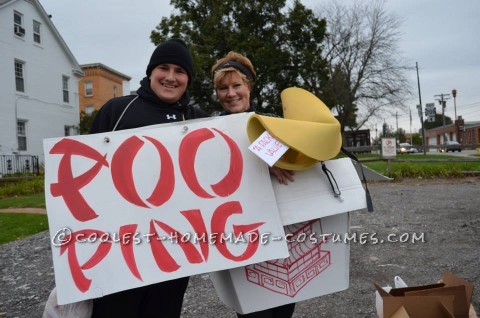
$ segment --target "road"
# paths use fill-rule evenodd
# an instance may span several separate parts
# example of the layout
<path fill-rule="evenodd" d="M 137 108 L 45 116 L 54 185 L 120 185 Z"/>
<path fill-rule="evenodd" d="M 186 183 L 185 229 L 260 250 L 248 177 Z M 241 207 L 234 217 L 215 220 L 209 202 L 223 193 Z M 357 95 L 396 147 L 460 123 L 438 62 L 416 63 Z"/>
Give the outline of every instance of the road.
<path fill-rule="evenodd" d="M 460 152 L 450 152 L 446 153 L 442 152 L 439 152 L 435 150 L 427 152 L 427 154 L 436 155 L 438 154 L 445 155 L 445 154 L 457 156 L 472 156 L 480 159 L 480 157 L 475 157 L 476 154 L 477 156 L 477 152 L 476 150 L 472 150 L 466 149 L 467 150 L 463 150 Z M 423 154 L 422 152 L 421 154 Z"/>

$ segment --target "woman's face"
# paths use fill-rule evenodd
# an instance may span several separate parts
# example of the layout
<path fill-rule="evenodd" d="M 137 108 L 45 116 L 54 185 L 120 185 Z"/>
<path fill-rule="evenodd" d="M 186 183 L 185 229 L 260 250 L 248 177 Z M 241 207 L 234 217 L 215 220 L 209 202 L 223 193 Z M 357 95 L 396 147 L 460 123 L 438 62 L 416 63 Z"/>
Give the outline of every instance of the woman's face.
<path fill-rule="evenodd" d="M 237 72 L 229 72 L 222 80 L 217 87 L 216 92 L 218 98 L 222 106 L 227 112 L 234 113 L 240 113 L 245 111 L 250 108 L 250 89 L 248 85 Z"/>
<path fill-rule="evenodd" d="M 173 64 L 161 64 L 152 70 L 150 77 L 150 87 L 161 100 L 167 103 L 173 103 L 179 101 L 186 90 L 188 85 L 188 76 L 186 71 L 180 66 Z"/>

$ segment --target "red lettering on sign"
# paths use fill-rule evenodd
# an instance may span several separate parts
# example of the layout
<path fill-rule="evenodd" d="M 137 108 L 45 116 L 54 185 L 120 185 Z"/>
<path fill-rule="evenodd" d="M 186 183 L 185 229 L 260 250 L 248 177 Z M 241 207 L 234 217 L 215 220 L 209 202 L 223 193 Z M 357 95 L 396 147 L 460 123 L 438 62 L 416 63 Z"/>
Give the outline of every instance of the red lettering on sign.
<path fill-rule="evenodd" d="M 136 155 L 143 145 L 145 143 L 136 136 L 132 136 L 124 141 L 118 148 L 112 157 L 111 170 L 112 178 L 114 186 L 122 197 L 132 204 L 142 207 L 149 208 L 143 201 L 136 190 L 133 178 L 133 170 L 132 172 L 133 161 Z"/>
<path fill-rule="evenodd" d="M 49 154 L 62 154 L 63 156 L 58 167 L 58 182 L 50 184 L 50 191 L 53 197 L 61 196 L 64 200 L 69 210 L 76 219 L 83 222 L 94 219 L 98 216 L 85 200 L 79 190 L 88 184 L 99 172 L 102 166 L 109 166 L 106 160 L 106 155 L 102 156 L 98 151 L 80 142 L 70 139 L 63 139 L 52 147 Z M 73 155 L 82 156 L 96 161 L 96 164 L 90 169 L 78 177 L 73 177 L 71 161 Z"/>
<path fill-rule="evenodd" d="M 192 226 L 197 236 L 202 237 L 206 237 L 207 231 L 205 223 L 201 214 L 200 210 L 196 209 L 192 210 L 182 211 L 180 213 L 187 219 Z M 209 251 L 209 244 L 208 239 L 198 241 L 205 261 L 208 261 Z"/>
<path fill-rule="evenodd" d="M 87 237 L 94 234 L 100 237 L 108 234 L 101 231 L 89 229 L 85 229 L 72 233 L 73 240 L 70 238 L 68 242 L 60 248 L 60 256 L 67 251 L 68 262 L 72 277 L 77 288 L 82 292 L 88 291 L 91 283 L 91 279 L 89 279 L 83 274 L 83 270 L 92 268 L 102 261 L 109 252 L 111 247 L 111 242 L 107 241 L 102 241 L 97 248 L 95 252 L 89 260 L 82 265 L 80 265 L 76 254 L 76 247 L 75 243 L 78 242 L 78 239 L 85 236 Z"/>
<path fill-rule="evenodd" d="M 183 177 L 190 190 L 198 196 L 202 198 L 213 198 L 213 196 L 203 189 L 198 180 L 194 167 L 196 154 L 200 145 L 204 142 L 215 137 L 212 131 L 206 128 L 202 128 L 194 131 L 187 135 L 181 142 L 179 150 L 179 166 Z M 230 152 L 230 159 L 229 170 L 223 179 L 216 184 L 210 186 L 214 193 L 221 197 L 225 197 L 230 195 L 236 191 L 241 183 L 243 170 L 243 159 L 238 145 L 228 136 L 216 129 L 213 129 L 221 135 L 228 145 Z"/>
<path fill-rule="evenodd" d="M 142 207 L 149 208 L 147 204 L 140 198 L 135 186 L 133 176 L 133 162 L 137 154 L 144 144 L 142 140 L 133 135 L 122 143 L 113 156 L 111 166 L 112 179 L 115 187 L 120 194 L 129 202 L 135 205 Z M 159 179 L 152 193 L 147 201 L 155 206 L 159 206 L 167 202 L 172 195 L 174 190 L 174 170 L 172 160 L 166 148 L 158 141 L 150 137 L 144 137 L 154 145 L 159 154 L 161 162 Z"/>
<path fill-rule="evenodd" d="M 212 233 L 218 233 L 220 234 L 225 232 L 226 223 L 229 217 L 234 214 L 241 214 L 243 213 L 241 205 L 238 201 L 231 201 L 233 202 L 228 202 L 221 205 L 215 210 L 211 222 L 211 227 Z M 243 254 L 236 256 L 229 251 L 224 240 L 218 240 L 214 243 L 216 247 L 225 258 L 238 262 L 246 260 L 254 255 L 258 247 L 259 240 L 249 241 L 246 249 Z M 235 236 L 237 236 L 252 232 L 256 234 L 255 238 L 259 236 L 258 228 L 266 222 L 257 223 L 246 225 L 234 225 L 233 227 Z"/>
<path fill-rule="evenodd" d="M 159 180 L 156 186 L 151 195 L 147 200 L 149 202 L 155 206 L 160 206 L 169 200 L 172 195 L 174 191 L 175 184 L 174 169 L 173 162 L 170 155 L 165 147 L 157 140 L 153 138 L 145 136 L 145 138 L 153 144 L 157 150 L 160 156 L 161 164 L 161 168 Z"/>
<path fill-rule="evenodd" d="M 138 279 L 143 281 L 140 274 L 136 263 L 134 254 L 133 250 L 134 244 L 134 239 L 131 234 L 135 234 L 138 226 L 135 224 L 131 224 L 129 225 L 125 225 L 120 227 L 119 233 L 121 245 L 121 251 L 125 261 L 128 267 L 134 276 Z"/>
<path fill-rule="evenodd" d="M 163 243 L 162 238 L 157 232 L 154 224 L 154 220 L 150 220 L 150 231 L 151 239 L 150 244 L 151 250 L 157 265 L 159 269 L 165 272 L 173 272 L 179 269 L 180 267 L 170 254 L 166 249 Z"/>
<path fill-rule="evenodd" d="M 221 197 L 225 197 L 231 195 L 237 190 L 241 183 L 243 171 L 243 160 L 240 149 L 236 143 L 230 137 L 218 130 L 214 129 L 216 131 L 222 136 L 227 143 L 229 147 L 230 153 L 230 161 L 229 170 L 225 177 L 221 181 L 214 185 L 211 186 L 215 193 Z"/>
<path fill-rule="evenodd" d="M 202 263 L 203 259 L 199 252 L 197 251 L 192 242 L 183 240 L 183 234 L 166 224 L 160 221 L 155 220 L 154 222 L 168 235 L 171 237 L 166 240 L 171 240 L 176 245 L 180 246 L 184 253 L 187 258 L 188 262 L 192 264 L 198 263 Z"/>
<path fill-rule="evenodd" d="M 202 198 L 212 198 L 215 197 L 211 195 L 203 189 L 198 180 L 194 167 L 196 154 L 200 145 L 205 141 L 215 137 L 214 135 L 209 129 L 203 128 L 194 131 L 190 133 L 182 139 L 179 149 L 179 166 L 183 177 L 187 185 L 193 193 Z"/>

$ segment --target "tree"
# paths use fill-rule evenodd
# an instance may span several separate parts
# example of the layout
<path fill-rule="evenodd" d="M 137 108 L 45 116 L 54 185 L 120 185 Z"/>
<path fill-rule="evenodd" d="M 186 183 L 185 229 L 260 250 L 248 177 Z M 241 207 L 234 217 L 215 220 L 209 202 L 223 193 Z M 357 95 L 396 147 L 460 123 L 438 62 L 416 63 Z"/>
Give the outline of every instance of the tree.
<path fill-rule="evenodd" d="M 406 131 L 402 128 L 398 128 L 395 135 L 396 138 L 399 143 L 403 143 L 407 141 L 406 135 Z"/>
<path fill-rule="evenodd" d="M 416 133 L 411 136 L 411 144 L 414 145 L 419 145 L 421 146 L 423 144 L 422 135 L 418 133 Z"/>
<path fill-rule="evenodd" d="M 80 113 L 80 117 L 79 130 L 80 134 L 88 134 L 88 132 L 95 117 L 98 112 L 98 110 L 94 110 L 91 114 L 87 114 L 85 111 L 81 111 Z"/>
<path fill-rule="evenodd" d="M 150 36 L 153 43 L 157 44 L 171 37 L 180 37 L 190 44 L 195 66 L 196 76 L 189 91 L 197 104 L 208 112 L 221 108 L 215 99 L 210 70 L 216 61 L 232 50 L 239 52 L 249 57 L 256 68 L 257 78 L 252 95 L 252 100 L 260 111 L 281 114 L 280 92 L 287 87 L 296 86 L 304 88 L 319 96 L 327 74 L 322 56 L 322 46 L 326 28 L 325 21 L 316 17 L 312 10 L 308 9 L 296 0 L 287 9 L 285 0 L 268 0 L 264 1 L 246 0 L 212 0 L 206 1 L 184 0 L 172 0 L 171 5 L 176 9 L 168 18 L 164 17 Z"/>
<path fill-rule="evenodd" d="M 367 3 L 354 2 L 350 8 L 334 0 L 317 11 L 317 15 L 325 17 L 327 21 L 327 31 L 325 59 L 328 66 L 330 80 L 324 90 L 324 100 L 336 108 L 339 120 L 343 128 L 360 129 L 371 116 L 380 118 L 386 112 L 392 112 L 396 108 L 404 108 L 404 102 L 410 94 L 410 86 L 405 76 L 405 71 L 414 69 L 405 65 L 398 53 L 399 29 L 402 21 L 397 17 L 384 11 L 384 0 L 377 0 Z"/>
<path fill-rule="evenodd" d="M 443 126 L 443 118 L 441 114 L 435 114 L 435 118 L 434 122 L 430 122 L 426 120 L 424 122 L 424 128 L 427 130 Z M 448 125 L 453 123 L 452 119 L 448 116 L 444 116 L 445 118 L 445 124 Z"/>

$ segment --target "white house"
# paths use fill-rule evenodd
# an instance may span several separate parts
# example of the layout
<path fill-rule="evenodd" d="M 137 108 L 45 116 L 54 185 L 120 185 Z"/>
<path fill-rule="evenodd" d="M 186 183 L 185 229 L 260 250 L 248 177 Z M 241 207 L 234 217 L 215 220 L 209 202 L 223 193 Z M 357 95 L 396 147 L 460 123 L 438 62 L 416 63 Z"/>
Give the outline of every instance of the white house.
<path fill-rule="evenodd" d="M 37 0 L 0 0 L 0 78 L 0 157 L 10 155 L 14 158 L 24 155 L 32 155 L 39 156 L 40 165 L 44 159 L 42 140 L 46 138 L 77 134 L 77 128 L 79 124 L 78 81 L 83 74 L 80 66 L 41 5 Z"/>

